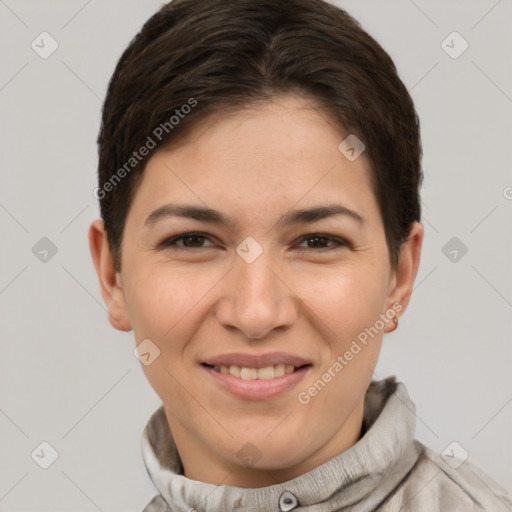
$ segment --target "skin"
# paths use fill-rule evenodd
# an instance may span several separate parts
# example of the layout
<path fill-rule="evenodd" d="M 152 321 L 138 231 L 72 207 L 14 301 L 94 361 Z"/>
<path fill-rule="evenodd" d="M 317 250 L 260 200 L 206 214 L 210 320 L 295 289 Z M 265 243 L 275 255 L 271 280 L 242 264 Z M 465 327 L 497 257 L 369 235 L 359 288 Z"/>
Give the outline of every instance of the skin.
<path fill-rule="evenodd" d="M 120 272 L 116 273 L 102 220 L 95 220 L 89 231 L 90 248 L 111 323 L 116 329 L 133 331 L 137 344 L 148 337 L 162 352 L 152 364 L 141 368 L 160 397 L 186 473 L 193 480 L 248 488 L 274 484 L 297 477 L 348 449 L 360 439 L 365 392 L 372 378 L 384 334 L 397 328 L 392 320 L 307 404 L 300 403 L 297 397 L 323 375 L 366 327 L 373 326 L 380 315 L 399 303 L 402 315 L 409 301 L 420 260 L 423 231 L 421 224 L 412 223 L 408 240 L 402 244 L 399 262 L 395 269 L 390 265 L 383 224 L 371 186 L 369 164 L 364 154 L 351 163 L 337 148 L 346 135 L 305 99 L 295 96 L 282 96 L 240 111 L 211 115 L 195 127 L 179 144 L 156 150 L 150 158 L 128 214 L 123 235 Z M 208 356 L 237 352 L 260 354 L 277 351 L 292 352 L 313 364 L 302 380 L 291 391 L 267 400 L 242 400 L 219 388 L 200 364 Z M 148 228 L 144 224 L 149 213 L 170 202 L 211 207 L 238 221 L 233 229 L 197 220 L 174 217 L 165 218 Z M 312 223 L 281 227 L 276 220 L 289 210 L 329 204 L 338 203 L 358 213 L 365 221 L 360 223 L 343 214 Z M 247 263 L 235 250 L 247 236 L 253 237 L 264 251 L 253 263 Z M 163 247 L 159 244 L 170 237 L 193 231 L 204 233 L 206 238 L 178 242 L 180 247 Z M 262 458 L 249 467 L 236 454 L 248 442 L 255 446 Z M 313 232 L 346 239 L 347 245 L 337 246 L 334 242 L 306 240 Z"/>

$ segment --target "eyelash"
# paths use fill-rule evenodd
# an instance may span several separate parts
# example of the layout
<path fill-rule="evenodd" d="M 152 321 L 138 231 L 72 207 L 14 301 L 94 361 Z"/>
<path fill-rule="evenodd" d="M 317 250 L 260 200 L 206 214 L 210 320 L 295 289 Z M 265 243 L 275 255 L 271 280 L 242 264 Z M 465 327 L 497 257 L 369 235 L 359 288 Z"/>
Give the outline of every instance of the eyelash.
<path fill-rule="evenodd" d="M 304 236 L 300 239 L 299 244 L 312 238 L 318 238 L 332 242 L 338 245 L 334 247 L 307 248 L 299 249 L 299 252 L 312 250 L 318 252 L 319 250 L 324 251 L 328 251 L 345 247 L 349 247 L 350 245 L 346 240 L 326 234 L 316 233 L 312 233 Z M 188 232 L 164 240 L 160 245 L 161 248 L 169 248 L 183 250 L 204 249 L 207 247 L 192 247 L 178 246 L 177 242 L 190 237 L 197 237 L 210 240 L 209 239 L 208 235 L 198 232 Z"/>

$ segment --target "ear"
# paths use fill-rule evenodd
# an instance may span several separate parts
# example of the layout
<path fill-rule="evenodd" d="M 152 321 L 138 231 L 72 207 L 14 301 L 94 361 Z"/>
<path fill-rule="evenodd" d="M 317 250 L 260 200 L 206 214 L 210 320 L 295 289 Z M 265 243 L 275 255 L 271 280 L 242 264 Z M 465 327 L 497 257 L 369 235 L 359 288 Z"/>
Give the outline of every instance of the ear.
<path fill-rule="evenodd" d="M 112 326 L 117 329 L 123 331 L 130 331 L 132 328 L 126 306 L 120 275 L 116 270 L 111 252 L 108 244 L 108 240 L 103 220 L 99 219 L 91 224 L 88 235 L 90 250 L 98 278 L 103 299 L 107 307 L 109 320 Z"/>
<path fill-rule="evenodd" d="M 396 317 L 401 316 L 409 303 L 415 281 L 420 263 L 421 251 L 424 234 L 424 227 L 418 222 L 414 222 L 411 226 L 408 238 L 401 246 L 398 263 L 396 268 L 390 281 L 390 289 L 387 301 L 387 308 L 396 311 Z M 396 325 L 391 321 L 392 327 L 384 331 L 389 332 L 395 329 Z"/>

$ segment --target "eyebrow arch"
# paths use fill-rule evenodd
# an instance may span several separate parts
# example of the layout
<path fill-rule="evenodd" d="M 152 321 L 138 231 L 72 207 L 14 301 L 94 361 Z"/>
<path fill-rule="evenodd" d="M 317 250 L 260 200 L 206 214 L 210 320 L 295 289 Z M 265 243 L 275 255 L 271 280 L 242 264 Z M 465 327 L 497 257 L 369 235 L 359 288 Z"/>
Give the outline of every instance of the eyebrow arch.
<path fill-rule="evenodd" d="M 234 220 L 226 216 L 222 213 L 216 210 L 209 208 L 200 206 L 186 205 L 166 204 L 153 211 L 145 220 L 144 226 L 148 228 L 167 217 L 175 217 L 189 218 L 204 222 L 223 225 L 233 231 L 237 224 Z M 313 223 L 323 219 L 337 215 L 344 215 L 360 223 L 364 223 L 365 219 L 358 213 L 346 207 L 336 204 L 328 204 L 307 209 L 291 210 L 283 215 L 275 225 L 282 227 L 298 224 L 304 224 Z"/>

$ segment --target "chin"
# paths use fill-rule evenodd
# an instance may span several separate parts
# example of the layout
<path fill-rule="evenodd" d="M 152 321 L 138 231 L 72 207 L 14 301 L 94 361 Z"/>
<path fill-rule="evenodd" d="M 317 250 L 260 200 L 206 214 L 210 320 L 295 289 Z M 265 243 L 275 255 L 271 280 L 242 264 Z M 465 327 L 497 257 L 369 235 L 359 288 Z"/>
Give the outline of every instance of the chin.
<path fill-rule="evenodd" d="M 274 471 L 285 470 L 298 464 L 307 456 L 303 451 L 305 447 L 302 441 L 305 437 L 305 434 L 299 435 L 288 430 L 281 433 L 281 435 L 269 435 L 267 434 L 277 427 L 275 425 L 264 434 L 259 436 L 253 435 L 237 439 L 235 452 L 236 458 L 235 462 L 239 465 L 249 468 L 265 471 Z"/>

